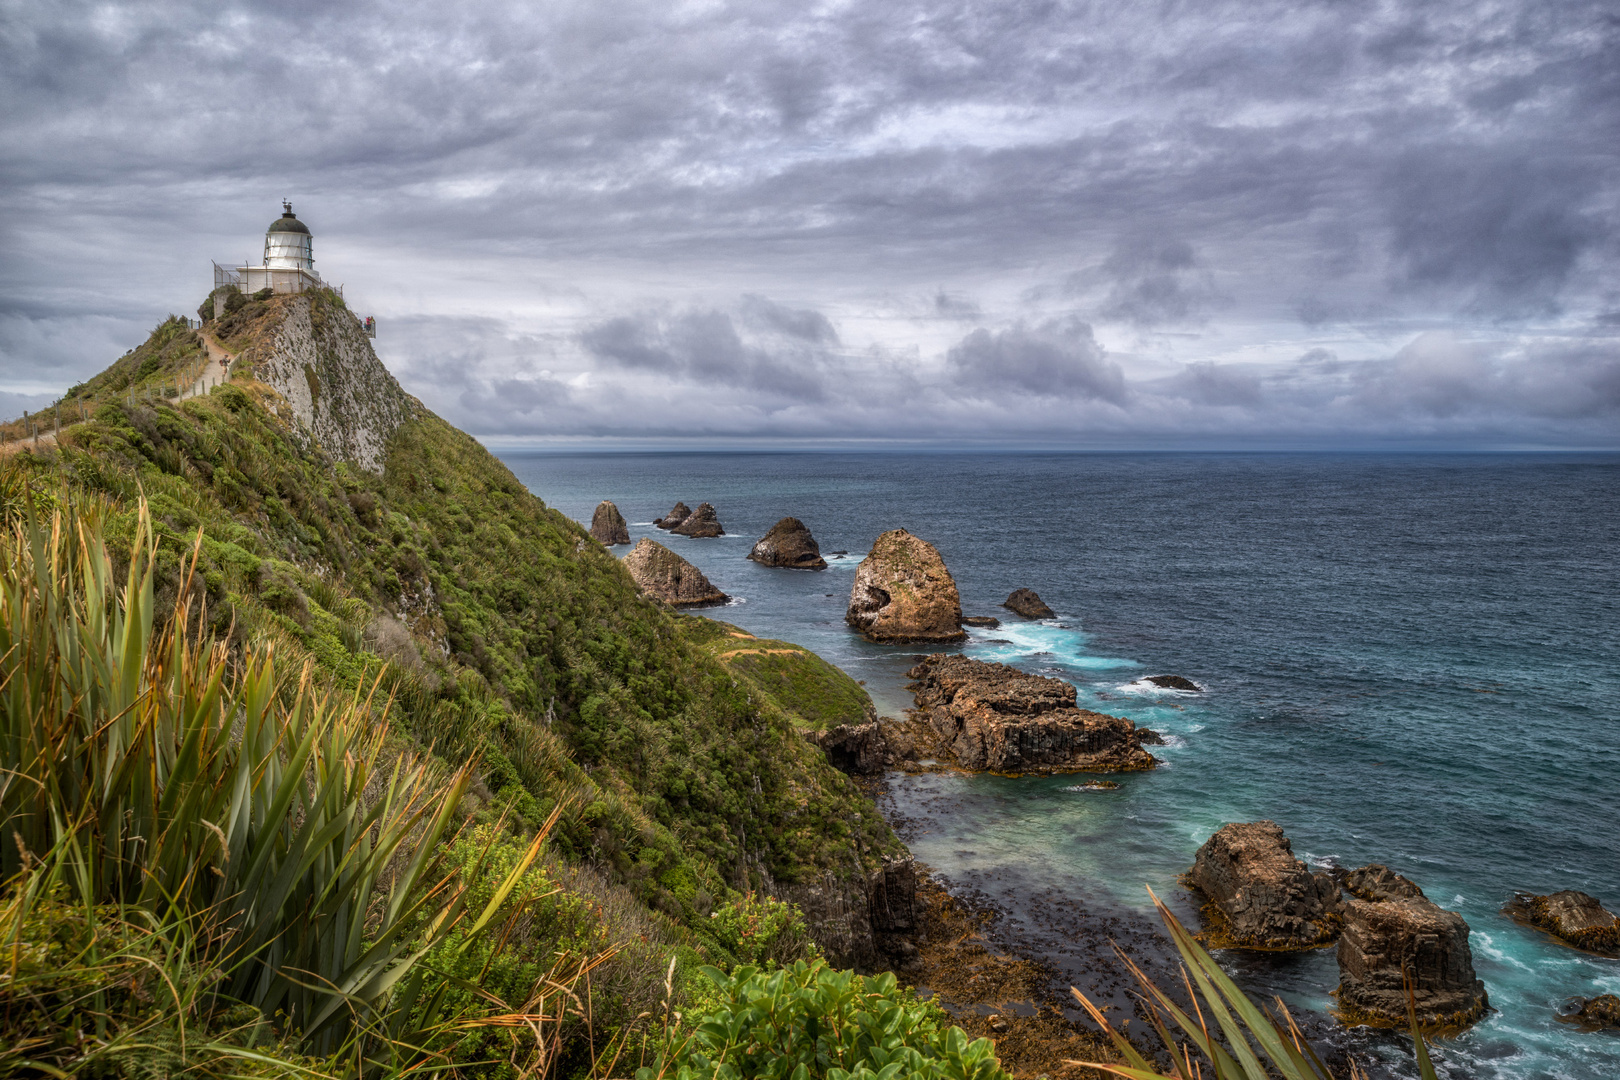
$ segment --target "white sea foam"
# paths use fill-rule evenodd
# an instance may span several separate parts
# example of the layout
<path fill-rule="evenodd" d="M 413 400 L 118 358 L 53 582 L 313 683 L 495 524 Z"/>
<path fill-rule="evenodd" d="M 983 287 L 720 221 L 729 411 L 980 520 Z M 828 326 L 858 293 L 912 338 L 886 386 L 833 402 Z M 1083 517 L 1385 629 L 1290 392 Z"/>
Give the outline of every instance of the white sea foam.
<path fill-rule="evenodd" d="M 1189 698 L 1198 696 L 1199 691 L 1190 691 L 1160 686 L 1151 682 L 1146 677 L 1115 687 L 1115 690 L 1122 693 L 1135 694 L 1153 697 Z M 1133 662 L 1132 666 L 1142 666 Z"/>
<path fill-rule="evenodd" d="M 728 607 L 744 605 L 748 603 L 747 598 L 738 596 L 731 596 L 723 606 Z"/>

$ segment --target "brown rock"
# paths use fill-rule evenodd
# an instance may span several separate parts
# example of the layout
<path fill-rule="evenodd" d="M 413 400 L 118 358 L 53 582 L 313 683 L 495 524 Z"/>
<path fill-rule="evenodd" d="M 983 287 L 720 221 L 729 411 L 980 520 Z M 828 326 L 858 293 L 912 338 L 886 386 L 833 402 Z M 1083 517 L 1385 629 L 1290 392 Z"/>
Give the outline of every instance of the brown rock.
<path fill-rule="evenodd" d="M 1157 761 L 1139 746 L 1132 721 L 1076 708 L 1075 687 L 1061 680 L 1024 674 L 1006 665 L 987 663 L 955 655 L 938 654 L 928 657 L 908 672 L 916 705 L 912 729 L 932 745 L 926 748 L 965 769 L 1003 773 L 1055 773 L 1152 769 Z"/>
<path fill-rule="evenodd" d="M 724 531 L 717 519 L 716 511 L 710 503 L 704 502 L 672 528 L 672 533 L 690 538 L 710 538 L 724 535 Z"/>
<path fill-rule="evenodd" d="M 1590 998 L 1576 997 L 1568 1000 L 1560 1011 L 1559 1019 L 1579 1025 L 1589 1030 L 1598 1030 L 1608 1028 L 1620 1028 L 1620 998 L 1613 994 L 1604 994 Z"/>
<path fill-rule="evenodd" d="M 631 543 L 626 521 L 614 503 L 604 500 L 595 508 L 589 534 L 605 545 L 611 546 Z"/>
<path fill-rule="evenodd" d="M 872 721 L 862 724 L 841 724 L 825 730 L 807 732 L 806 737 L 826 752 L 829 763 L 846 774 L 859 776 L 878 775 L 885 771 L 891 757 L 891 749 L 880 721 Z"/>
<path fill-rule="evenodd" d="M 1026 588 L 1019 588 L 1009 595 L 1003 606 L 1026 618 L 1033 619 L 1049 619 L 1055 617 L 1055 613 L 1033 590 Z"/>
<path fill-rule="evenodd" d="M 1342 879 L 1350 897 L 1345 900 L 1345 924 L 1338 948 L 1340 983 L 1337 992 L 1341 1017 L 1348 1024 L 1399 1027 L 1408 1025 L 1407 982 L 1413 992 L 1418 1023 L 1427 1027 L 1460 1027 L 1478 1020 L 1489 1006 L 1484 984 L 1475 976 L 1468 942 L 1469 926 L 1459 914 L 1439 908 L 1412 882 L 1377 864 L 1347 873 Z"/>
<path fill-rule="evenodd" d="M 679 606 L 713 605 L 726 602 L 729 598 L 710 583 L 704 574 L 689 562 L 652 539 L 643 537 L 623 560 L 625 567 L 645 594 L 669 604 Z"/>
<path fill-rule="evenodd" d="M 824 570 L 827 566 L 810 531 L 797 518 L 785 517 L 776 523 L 753 547 L 747 558 L 767 566 L 814 570 Z"/>
<path fill-rule="evenodd" d="M 1601 955 L 1612 957 L 1620 956 L 1620 919 L 1604 908 L 1597 898 L 1583 892 L 1567 890 L 1547 895 L 1519 894 L 1505 906 L 1504 912 L 1517 920 L 1547 931 L 1573 947 Z"/>
<path fill-rule="evenodd" d="M 961 611 L 957 586 L 934 546 L 901 528 L 881 534 L 857 570 L 845 621 L 874 642 L 953 641 L 966 637 L 961 627 Z"/>
<path fill-rule="evenodd" d="M 1301 950 L 1330 944 L 1338 934 L 1342 923 L 1339 887 L 1327 873 L 1310 871 L 1292 852 L 1290 843 L 1277 823 L 1267 820 L 1224 825 L 1200 848 L 1186 881 L 1206 897 L 1205 915 L 1211 924 L 1211 940 L 1214 946 L 1272 950 Z"/>
<path fill-rule="evenodd" d="M 964 626 L 993 629 L 1000 627 L 1000 620 L 990 616 L 963 616 L 961 621 Z"/>
<path fill-rule="evenodd" d="M 661 529 L 669 530 L 680 524 L 690 515 L 691 511 L 684 502 L 678 501 L 669 513 L 663 517 L 654 520 L 654 525 Z"/>

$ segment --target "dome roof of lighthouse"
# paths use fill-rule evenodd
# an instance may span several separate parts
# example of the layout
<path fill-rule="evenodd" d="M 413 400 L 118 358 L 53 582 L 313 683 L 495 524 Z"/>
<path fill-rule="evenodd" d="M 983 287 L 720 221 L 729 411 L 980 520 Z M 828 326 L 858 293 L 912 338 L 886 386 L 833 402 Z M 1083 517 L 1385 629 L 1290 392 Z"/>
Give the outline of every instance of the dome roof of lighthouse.
<path fill-rule="evenodd" d="M 285 212 L 281 217 L 272 222 L 267 231 L 268 233 L 283 232 L 300 233 L 308 235 L 310 231 L 305 225 L 296 218 L 291 209 L 290 203 L 284 202 Z"/>

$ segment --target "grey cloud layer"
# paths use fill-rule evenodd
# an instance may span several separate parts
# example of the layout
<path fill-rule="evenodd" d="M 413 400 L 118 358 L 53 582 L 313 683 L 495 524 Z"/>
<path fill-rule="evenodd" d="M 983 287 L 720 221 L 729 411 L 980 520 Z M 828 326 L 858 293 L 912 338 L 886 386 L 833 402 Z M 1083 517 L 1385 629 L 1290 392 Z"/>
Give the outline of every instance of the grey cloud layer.
<path fill-rule="evenodd" d="M 412 340 L 395 339 L 416 391 L 481 432 L 597 432 L 660 421 L 658 409 L 705 405 L 703 430 L 832 434 L 906 426 L 1017 433 L 1034 419 L 1051 431 L 1471 431 L 1612 442 L 1620 283 L 1620 22 L 1611 3 L 1218 2 L 1196 5 L 966 0 L 820 5 L 761 3 L 101 3 L 22 0 L 0 26 L 0 179 L 9 194 L 0 271 L 0 393 L 37 395 L 52 376 L 65 387 L 112 359 L 107 333 L 196 303 L 162 291 L 169 267 L 249 247 L 277 198 L 289 193 L 316 225 L 318 258 L 343 259 L 334 231 L 372 254 L 371 281 L 409 283 Z M 408 253 L 430 251 L 468 281 L 508 279 L 532 266 L 578 285 L 584 299 L 568 321 L 440 300 Z M 1295 359 L 1246 357 L 1232 342 L 1247 326 Z M 73 346 L 88 319 L 94 348 Z"/>

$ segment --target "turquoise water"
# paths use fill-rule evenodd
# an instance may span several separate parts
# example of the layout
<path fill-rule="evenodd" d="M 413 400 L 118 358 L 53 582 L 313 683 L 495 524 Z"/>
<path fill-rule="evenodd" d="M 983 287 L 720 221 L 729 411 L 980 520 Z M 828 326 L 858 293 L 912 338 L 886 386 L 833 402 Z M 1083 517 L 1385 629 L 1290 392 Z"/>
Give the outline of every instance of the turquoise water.
<path fill-rule="evenodd" d="M 1469 921 L 1476 968 L 1497 1012 L 1440 1050 L 1453 1077 L 1620 1077 L 1620 1036 L 1578 1033 L 1554 1020 L 1554 1005 L 1569 995 L 1620 991 L 1620 963 L 1578 955 L 1498 914 L 1514 890 L 1583 889 L 1620 908 L 1620 458 L 1607 455 L 1176 455 L 506 454 L 505 460 L 533 492 L 583 522 L 602 497 L 616 501 L 638 535 L 655 535 L 695 563 L 737 600 L 715 616 L 811 647 L 864 681 L 886 714 L 911 704 L 902 687 L 915 651 L 864 643 L 841 623 L 855 566 L 878 532 L 901 525 L 938 545 L 959 584 L 966 613 L 1007 616 L 1000 630 L 973 631 L 965 653 L 1074 681 L 1085 706 L 1129 717 L 1169 735 L 1160 771 L 1125 777 L 1118 792 L 1081 791 L 1074 778 L 902 777 L 891 781 L 891 810 L 909 819 L 912 850 L 956 886 L 982 893 L 1007 910 L 1016 935 L 1078 981 L 1085 963 L 1051 898 L 1071 898 L 1101 925 L 1140 926 L 1150 909 L 1145 884 L 1187 910 L 1175 879 L 1221 822 L 1269 817 L 1281 822 L 1302 858 L 1325 865 L 1387 862 Z M 1224 957 L 1250 988 L 1323 1012 L 1337 972 L 1330 950 L 1286 958 Z M 849 550 L 824 573 L 769 570 L 745 561 L 750 545 L 781 515 L 807 522 L 825 551 Z M 670 539 L 649 524 L 678 500 L 714 503 L 730 536 L 714 540 Z M 1060 618 L 1029 624 L 996 606 L 1017 586 L 1035 587 Z M 1387 1038 L 1335 1037 L 1404 1075 L 1401 1049 Z M 1168 671 L 1195 679 L 1202 695 L 1152 689 L 1140 677 Z"/>

